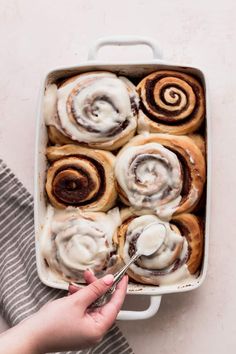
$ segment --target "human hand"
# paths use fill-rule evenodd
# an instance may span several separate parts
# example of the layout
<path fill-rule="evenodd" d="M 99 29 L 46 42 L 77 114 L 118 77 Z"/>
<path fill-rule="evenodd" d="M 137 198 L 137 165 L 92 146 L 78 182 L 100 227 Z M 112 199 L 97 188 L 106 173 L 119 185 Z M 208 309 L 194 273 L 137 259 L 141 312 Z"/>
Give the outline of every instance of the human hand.
<path fill-rule="evenodd" d="M 114 322 L 125 298 L 128 280 L 126 275 L 118 285 L 109 302 L 103 306 L 92 310 L 88 308 L 95 300 L 106 292 L 112 284 L 114 279 L 113 275 L 109 274 L 102 278 L 97 280 L 91 272 L 85 272 L 85 280 L 91 284 L 83 288 L 78 288 L 72 285 L 68 288 L 71 295 L 51 302 L 43 306 L 41 310 L 23 323 L 22 326 L 29 328 L 32 335 L 36 338 L 35 343 L 36 350 L 35 353 L 40 353 L 69 350 L 76 350 L 89 347 L 99 342 Z"/>

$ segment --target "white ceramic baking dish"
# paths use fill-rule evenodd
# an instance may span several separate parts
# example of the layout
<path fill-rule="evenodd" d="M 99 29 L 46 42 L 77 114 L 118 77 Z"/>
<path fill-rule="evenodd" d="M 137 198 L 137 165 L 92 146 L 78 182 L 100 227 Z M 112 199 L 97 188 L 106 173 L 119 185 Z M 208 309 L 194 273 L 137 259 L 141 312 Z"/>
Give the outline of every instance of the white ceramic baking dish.
<path fill-rule="evenodd" d="M 205 74 L 199 68 L 173 64 L 162 60 L 160 51 L 155 41 L 151 39 L 142 37 L 107 37 L 98 40 L 90 49 L 87 62 L 74 67 L 61 68 L 50 71 L 42 83 L 40 104 L 38 112 L 37 125 L 37 132 L 35 158 L 35 200 L 34 204 L 35 220 L 35 229 L 36 251 L 38 273 L 42 282 L 51 287 L 62 289 L 67 289 L 69 284 L 64 281 L 59 281 L 50 274 L 40 254 L 39 247 L 39 240 L 45 220 L 46 207 L 45 188 L 45 175 L 47 167 L 47 162 L 45 156 L 45 150 L 47 143 L 47 134 L 43 117 L 43 96 L 46 86 L 51 83 L 56 79 L 63 78 L 85 72 L 96 70 L 105 70 L 113 72 L 117 74 L 140 79 L 152 72 L 161 69 L 166 69 L 175 70 L 196 75 L 201 81 L 204 87 L 206 98 L 207 164 L 207 193 L 205 235 L 204 254 L 201 271 L 199 277 L 186 286 L 170 285 L 161 287 L 146 285 L 139 285 L 130 283 L 128 287 L 128 294 L 134 294 L 150 296 L 150 303 L 148 308 L 143 311 L 120 311 L 117 319 L 130 320 L 145 319 L 151 317 L 158 311 L 160 304 L 162 295 L 166 294 L 184 292 L 193 290 L 200 286 L 205 278 L 207 266 L 208 258 L 209 223 L 210 211 L 210 188 L 211 184 L 210 167 L 211 166 L 209 104 L 208 91 Z M 109 63 L 96 60 L 97 53 L 100 48 L 109 45 L 114 46 L 121 45 L 145 45 L 151 48 L 153 53 L 153 59 L 145 62 L 136 61 L 123 63 L 121 62 Z"/>

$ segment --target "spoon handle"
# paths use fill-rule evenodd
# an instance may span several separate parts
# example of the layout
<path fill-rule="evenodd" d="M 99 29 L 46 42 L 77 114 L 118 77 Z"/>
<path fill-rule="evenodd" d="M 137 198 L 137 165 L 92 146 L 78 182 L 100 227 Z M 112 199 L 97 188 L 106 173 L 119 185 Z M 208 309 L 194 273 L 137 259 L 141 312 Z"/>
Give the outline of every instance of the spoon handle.
<path fill-rule="evenodd" d="M 134 255 L 127 264 L 123 265 L 125 266 L 123 267 L 116 273 L 115 273 L 114 277 L 114 281 L 112 287 L 118 283 L 122 278 L 125 274 L 127 270 L 133 262 L 134 263 L 140 256 L 139 254 L 135 253 Z M 110 290 L 109 288 L 108 292 Z"/>
<path fill-rule="evenodd" d="M 137 260 L 140 256 L 140 255 L 136 253 L 124 267 L 121 268 L 118 272 L 114 274 L 114 281 L 112 285 L 107 291 L 105 294 L 100 297 L 90 305 L 90 307 L 91 309 L 99 307 L 104 305 L 109 299 L 115 290 L 117 285 L 123 277 L 125 274 L 130 265 Z"/>

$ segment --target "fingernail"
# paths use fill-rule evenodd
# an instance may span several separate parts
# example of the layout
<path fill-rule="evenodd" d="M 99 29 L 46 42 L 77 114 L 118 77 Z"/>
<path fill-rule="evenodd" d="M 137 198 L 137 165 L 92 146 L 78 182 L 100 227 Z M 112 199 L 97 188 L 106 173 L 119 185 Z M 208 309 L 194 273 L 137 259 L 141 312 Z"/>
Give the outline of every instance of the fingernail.
<path fill-rule="evenodd" d="M 106 285 L 111 285 L 112 284 L 114 280 L 114 276 L 111 274 L 107 274 L 107 275 L 103 277 L 103 280 Z"/>
<path fill-rule="evenodd" d="M 92 269 L 88 268 L 85 270 L 93 274 L 94 276 L 94 273 Z"/>
<path fill-rule="evenodd" d="M 79 286 L 77 283 L 71 282 L 70 281 L 69 286 L 73 286 L 78 288 Z"/>
<path fill-rule="evenodd" d="M 68 289 L 68 295 L 72 294 L 71 293 L 71 290 L 72 286 L 73 285 L 69 284 Z"/>

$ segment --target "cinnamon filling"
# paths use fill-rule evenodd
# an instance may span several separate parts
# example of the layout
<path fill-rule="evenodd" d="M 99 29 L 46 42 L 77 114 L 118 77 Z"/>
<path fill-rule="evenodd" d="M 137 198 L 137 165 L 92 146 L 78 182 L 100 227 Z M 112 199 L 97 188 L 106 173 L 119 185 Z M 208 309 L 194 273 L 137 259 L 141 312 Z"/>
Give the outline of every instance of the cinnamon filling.
<path fill-rule="evenodd" d="M 187 198 L 191 189 L 192 181 L 191 175 L 189 170 L 189 166 L 187 162 L 183 156 L 178 151 L 173 149 L 168 146 L 164 145 L 167 149 L 171 151 L 175 154 L 176 154 L 180 163 L 182 175 L 182 180 L 183 180 L 181 193 L 180 193 L 182 197 L 180 203 L 181 206 Z"/>
<path fill-rule="evenodd" d="M 185 94 L 187 98 L 187 102 L 184 108 L 177 110 L 173 111 L 169 111 L 163 108 L 159 107 L 156 103 L 154 95 L 154 89 L 157 82 L 161 79 L 168 77 L 165 75 L 158 75 L 155 79 L 151 80 L 146 79 L 145 88 L 145 93 L 147 101 L 151 108 L 155 111 L 163 115 L 159 117 L 153 116 L 145 106 L 141 100 L 140 105 L 143 112 L 153 121 L 157 123 L 165 124 L 174 126 L 186 124 L 188 122 L 193 119 L 197 112 L 199 108 L 199 101 L 202 99 L 199 88 L 197 85 L 185 79 L 184 80 L 186 82 L 190 85 L 195 95 L 196 99 L 196 104 L 193 110 L 189 116 L 181 119 L 177 116 L 182 112 L 189 107 L 189 97 L 188 92 L 185 91 L 181 86 L 173 84 L 169 85 L 167 82 L 165 88 L 175 87 L 181 90 Z M 179 104 L 180 98 L 174 103 L 168 103 L 164 98 L 164 88 L 160 93 L 160 97 L 166 105 L 174 106 Z M 180 75 L 174 74 L 171 76 L 183 80 L 183 79 Z M 172 97 L 179 94 L 173 92 Z M 139 93 L 141 91 L 139 88 Z"/>
<path fill-rule="evenodd" d="M 171 106 L 177 106 L 179 105 L 181 101 L 181 97 L 179 94 L 179 93 L 172 91 L 170 92 L 170 96 L 173 98 L 178 97 L 177 101 L 172 103 L 167 101 L 166 100 L 164 94 L 165 94 L 165 90 L 169 88 L 170 89 L 171 89 L 175 88 L 180 90 L 185 94 L 187 98 L 187 103 L 189 100 L 189 96 L 187 91 L 185 90 L 180 86 L 176 84 L 171 84 L 171 85 L 167 83 L 164 87 L 163 85 L 161 92 L 160 90 L 160 98 L 166 105 Z M 183 111 L 188 105 L 188 102 L 181 110 L 177 110 L 172 113 L 178 112 L 179 113 Z M 163 111 L 169 112 L 167 109 L 163 109 Z"/>
<path fill-rule="evenodd" d="M 139 105 L 137 105 L 137 102 L 136 102 L 134 97 L 130 96 L 132 97 L 130 97 L 131 109 L 134 115 L 138 115 Z"/>
<path fill-rule="evenodd" d="M 52 186 L 52 193 L 54 196 L 56 198 L 65 205 L 68 206 L 72 205 L 76 207 L 86 205 L 92 203 L 100 198 L 104 193 L 106 185 L 105 174 L 104 168 L 100 163 L 93 159 L 89 157 L 81 155 L 72 155 L 69 157 L 74 157 L 85 160 L 90 161 L 98 172 L 99 180 L 99 189 L 94 191 L 94 182 L 92 178 L 85 170 L 73 165 L 66 165 L 58 170 L 56 175 L 54 178 Z"/>
<path fill-rule="evenodd" d="M 112 137 L 119 134 L 124 130 L 126 129 L 129 124 L 129 120 L 126 119 L 124 122 L 120 123 L 113 129 L 112 129 L 108 132 L 107 132 L 106 136 L 108 137 Z"/>
<path fill-rule="evenodd" d="M 67 169 L 59 172 L 55 177 L 53 181 L 53 187 L 52 185 L 54 195 L 58 198 L 61 202 L 73 205 L 86 200 L 89 196 L 93 190 L 95 186 L 91 176 L 87 175 L 85 170 L 80 169 L 72 167 L 74 166 L 68 167 L 67 165 Z"/>

